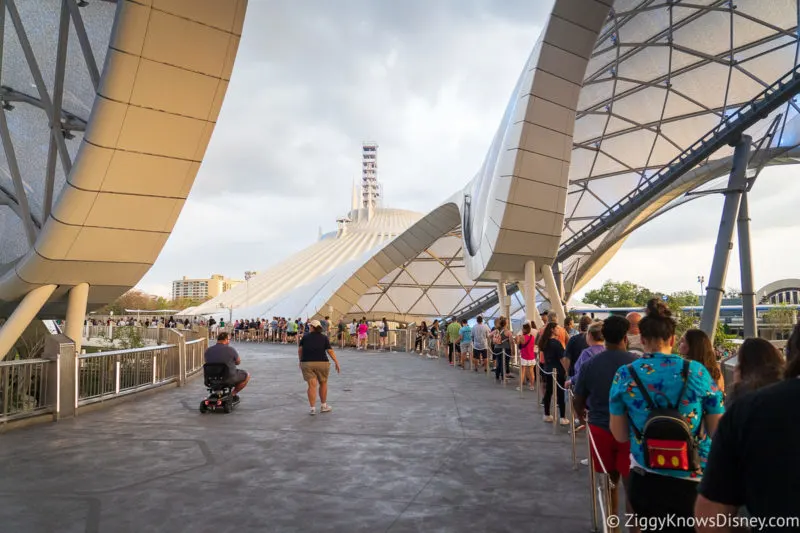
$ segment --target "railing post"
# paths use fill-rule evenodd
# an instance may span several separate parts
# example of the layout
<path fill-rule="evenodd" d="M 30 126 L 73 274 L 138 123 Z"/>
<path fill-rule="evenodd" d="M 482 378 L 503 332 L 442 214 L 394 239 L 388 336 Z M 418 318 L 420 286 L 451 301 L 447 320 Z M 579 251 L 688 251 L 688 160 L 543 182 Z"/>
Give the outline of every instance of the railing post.
<path fill-rule="evenodd" d="M 71 418 L 75 416 L 76 412 L 78 393 L 78 384 L 77 380 L 78 366 L 77 355 L 74 342 L 64 334 L 46 336 L 43 358 L 52 361 L 48 364 L 47 391 L 47 397 L 54 400 L 53 417 L 54 421 L 63 418 Z"/>
<path fill-rule="evenodd" d="M 119 396 L 120 388 L 120 376 L 121 364 L 118 355 L 114 364 L 115 370 L 115 394 Z"/>
<path fill-rule="evenodd" d="M 154 385 L 157 381 L 157 358 L 158 356 L 156 351 L 153 351 L 152 364 L 152 382 Z"/>

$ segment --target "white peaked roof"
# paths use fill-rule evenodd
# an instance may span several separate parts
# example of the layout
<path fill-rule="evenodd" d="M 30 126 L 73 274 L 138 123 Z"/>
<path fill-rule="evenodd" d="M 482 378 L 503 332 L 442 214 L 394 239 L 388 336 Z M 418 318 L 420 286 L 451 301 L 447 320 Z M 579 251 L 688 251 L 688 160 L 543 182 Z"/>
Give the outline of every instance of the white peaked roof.
<path fill-rule="evenodd" d="M 386 243 L 393 239 L 421 218 L 421 214 L 406 210 L 377 208 L 368 220 L 364 209 L 350 213 L 349 218 L 354 221 L 346 224 L 345 230 L 326 234 L 317 242 L 277 264 L 261 272 L 249 280 L 192 309 L 191 314 L 228 316 L 231 306 L 235 317 L 241 317 L 306 316 L 308 308 L 316 301 L 315 296 L 341 279 L 346 279 Z"/>

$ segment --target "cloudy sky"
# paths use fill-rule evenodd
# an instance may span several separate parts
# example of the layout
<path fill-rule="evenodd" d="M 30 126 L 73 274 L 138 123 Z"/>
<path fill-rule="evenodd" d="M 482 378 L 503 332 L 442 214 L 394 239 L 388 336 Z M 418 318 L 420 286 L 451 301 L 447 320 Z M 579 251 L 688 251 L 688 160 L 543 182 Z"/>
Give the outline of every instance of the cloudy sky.
<path fill-rule="evenodd" d="M 159 260 L 138 286 L 147 292 L 169 295 L 170 281 L 184 276 L 207 277 L 214 272 L 241 279 L 245 270 L 262 270 L 315 241 L 320 226 L 325 232 L 335 228 L 335 219 L 348 211 L 352 181 L 360 178 L 360 149 L 362 141 L 379 142 L 379 177 L 384 187 L 385 205 L 426 212 L 472 178 L 488 148 L 518 76 L 538 36 L 552 2 L 542 0 L 336 0 L 251 0 L 232 80 L 212 141 L 188 202 Z M 661 291 L 695 288 L 697 274 L 708 275 L 721 198 L 707 198 L 679 208 L 636 233 L 588 287 L 593 288 L 606 279 L 629 279 Z M 800 184 L 793 169 L 767 170 L 756 186 L 751 204 L 757 285 L 783 277 L 800 275 L 800 255 L 788 248 L 800 225 L 795 213 Z M 738 268 L 730 268 L 728 286 L 738 286 Z"/>

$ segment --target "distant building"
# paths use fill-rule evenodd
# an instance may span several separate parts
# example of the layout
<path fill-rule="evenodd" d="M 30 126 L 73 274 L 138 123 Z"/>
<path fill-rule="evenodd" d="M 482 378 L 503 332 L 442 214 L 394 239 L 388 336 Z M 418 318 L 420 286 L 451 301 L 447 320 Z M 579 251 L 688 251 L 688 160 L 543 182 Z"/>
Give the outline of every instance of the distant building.
<path fill-rule="evenodd" d="M 214 274 L 208 279 L 190 279 L 185 276 L 180 280 L 176 280 L 172 282 L 172 300 L 185 299 L 192 299 L 213 298 L 243 282 L 242 280 L 238 280 L 230 279 L 218 274 Z"/>

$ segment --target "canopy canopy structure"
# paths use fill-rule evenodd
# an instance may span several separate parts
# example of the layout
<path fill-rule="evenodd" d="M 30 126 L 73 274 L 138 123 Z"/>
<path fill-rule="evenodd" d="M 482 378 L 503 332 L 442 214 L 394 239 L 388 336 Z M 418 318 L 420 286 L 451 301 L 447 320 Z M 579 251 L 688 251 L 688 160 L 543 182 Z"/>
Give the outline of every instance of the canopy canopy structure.
<path fill-rule="evenodd" d="M 732 123 L 752 138 L 751 179 L 766 165 L 792 163 L 800 152 L 800 123 L 794 99 L 784 99 L 761 113 L 750 113 L 782 91 L 788 81 L 796 80 L 800 42 L 798 38 L 798 1 L 704 0 L 690 3 L 641 0 L 555 0 L 551 15 L 521 74 L 486 157 L 473 179 L 440 206 L 375 247 L 364 247 L 341 262 L 299 269 L 307 280 L 298 283 L 295 260 L 273 270 L 248 290 L 245 285 L 192 311 L 205 311 L 232 301 L 244 315 L 392 317 L 398 319 L 458 315 L 462 309 L 492 312 L 496 283 L 523 280 L 527 263 L 535 261 L 537 281 L 554 265 L 563 263 L 565 298 L 580 288 L 609 260 L 631 232 L 666 211 L 697 197 L 690 192 L 714 189 L 731 169 L 732 148 L 723 144 L 700 153 Z M 313 256 L 316 244 L 296 258 Z M 535 287 L 540 295 L 548 296 L 544 286 Z M 521 306 L 524 300 L 518 294 L 511 299 Z"/>

